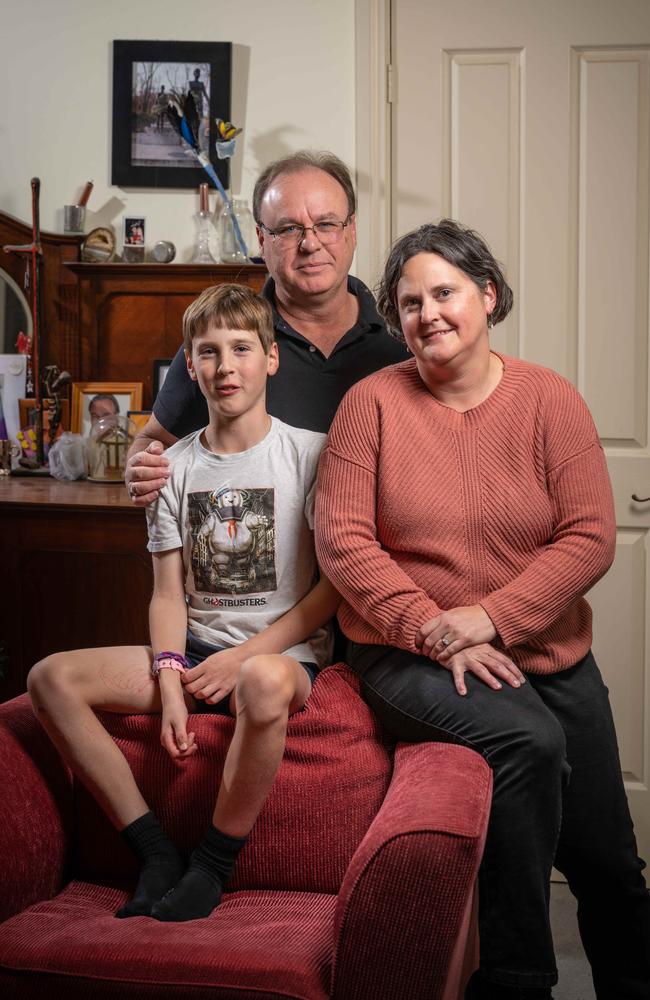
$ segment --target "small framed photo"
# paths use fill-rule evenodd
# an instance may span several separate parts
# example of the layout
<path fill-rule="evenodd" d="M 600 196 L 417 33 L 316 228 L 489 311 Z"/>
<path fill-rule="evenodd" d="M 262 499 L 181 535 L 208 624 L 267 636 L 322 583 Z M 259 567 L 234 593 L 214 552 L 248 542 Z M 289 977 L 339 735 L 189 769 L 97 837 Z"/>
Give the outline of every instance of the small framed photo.
<path fill-rule="evenodd" d="M 232 44 L 228 42 L 117 40 L 113 42 L 113 92 L 112 183 L 121 187 L 196 188 L 205 178 L 204 171 L 190 147 L 183 141 L 170 120 L 168 110 L 170 104 L 183 110 L 186 100 L 191 100 L 196 113 L 199 147 L 209 159 L 225 188 L 229 186 L 229 159 L 219 159 L 215 150 L 216 118 L 230 121 Z"/>
<path fill-rule="evenodd" d="M 102 417 L 116 415 L 128 416 L 129 411 L 140 410 L 142 405 L 142 383 L 110 382 L 88 382 L 84 383 L 72 383 L 72 405 L 71 428 L 73 432 L 87 436 L 93 425 Z"/>
<path fill-rule="evenodd" d="M 20 430 L 34 429 L 36 419 L 35 398 L 30 398 L 19 399 L 19 414 Z M 50 446 L 50 422 L 53 414 L 54 400 L 46 398 L 41 400 L 43 422 L 44 442 L 46 446 Z M 59 426 L 56 433 L 56 439 L 60 436 L 62 432 L 69 430 L 70 426 L 70 408 L 68 399 L 62 399 L 61 404 L 61 417 Z"/>
<path fill-rule="evenodd" d="M 140 216 L 136 217 L 126 216 L 123 221 L 123 244 L 126 246 L 133 246 L 140 247 L 145 245 L 145 235 L 146 221 L 145 217 Z"/>
<path fill-rule="evenodd" d="M 123 261 L 127 263 L 143 263 L 145 259 L 145 237 L 146 221 L 145 217 L 139 216 L 136 217 L 128 216 L 123 219 L 123 244 L 122 253 Z"/>
<path fill-rule="evenodd" d="M 153 364 L 153 379 L 152 381 L 153 393 L 154 402 L 164 382 L 173 359 L 154 359 Z"/>
<path fill-rule="evenodd" d="M 138 434 L 144 429 L 151 415 L 152 411 L 148 410 L 131 410 L 127 411 L 128 418 L 134 422 Z"/>

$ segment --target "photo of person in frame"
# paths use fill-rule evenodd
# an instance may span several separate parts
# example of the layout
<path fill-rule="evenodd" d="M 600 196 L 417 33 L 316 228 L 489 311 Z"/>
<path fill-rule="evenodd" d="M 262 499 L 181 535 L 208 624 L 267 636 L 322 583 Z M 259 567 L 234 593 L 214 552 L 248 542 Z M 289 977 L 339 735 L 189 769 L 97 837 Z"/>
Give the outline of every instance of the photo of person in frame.
<path fill-rule="evenodd" d="M 144 217 L 126 217 L 124 221 L 124 246 L 136 246 L 140 247 L 144 246 L 145 240 L 145 221 Z"/>
<path fill-rule="evenodd" d="M 182 106 L 187 93 L 192 95 L 200 122 L 199 131 L 200 144 L 203 149 L 209 149 L 209 120 L 211 68 L 209 63 L 161 62 L 134 61 L 132 65 L 131 90 L 131 165 L 136 166 L 181 167 L 196 168 L 194 156 L 171 127 L 167 127 L 166 111 L 170 99 Z"/>
<path fill-rule="evenodd" d="M 88 436 L 95 425 L 103 418 L 114 418 L 120 415 L 126 416 L 131 406 L 131 393 L 110 393 L 84 394 L 83 399 L 82 422 L 82 436 Z"/>

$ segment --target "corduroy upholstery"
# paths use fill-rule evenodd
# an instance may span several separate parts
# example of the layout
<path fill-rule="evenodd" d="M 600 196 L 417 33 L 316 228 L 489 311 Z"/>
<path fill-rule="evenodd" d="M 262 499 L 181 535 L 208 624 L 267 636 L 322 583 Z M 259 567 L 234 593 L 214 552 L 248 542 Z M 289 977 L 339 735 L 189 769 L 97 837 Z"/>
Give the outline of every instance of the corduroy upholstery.
<path fill-rule="evenodd" d="M 33 716 L 27 695 L 0 706 L 0 800 L 4 816 L 0 829 L 0 995 L 28 1000 L 90 998 L 176 998 L 180 1000 L 277 998 L 369 1000 L 456 1000 L 475 954 L 470 914 L 490 805 L 491 773 L 484 761 L 470 750 L 445 744 L 388 745 L 358 693 L 357 679 L 342 664 L 322 672 L 305 710 L 290 719 L 286 753 L 274 790 L 242 855 L 221 906 L 206 920 L 164 925 L 149 918 L 115 919 L 114 912 L 127 896 L 135 869 L 131 857 L 96 805 L 65 768 Z M 104 715 L 103 720 L 125 754 L 147 799 L 180 847 L 189 850 L 196 844 L 209 820 L 233 726 L 232 720 L 201 715 L 192 718 L 201 752 L 181 765 L 174 764 L 158 743 L 158 717 Z"/>

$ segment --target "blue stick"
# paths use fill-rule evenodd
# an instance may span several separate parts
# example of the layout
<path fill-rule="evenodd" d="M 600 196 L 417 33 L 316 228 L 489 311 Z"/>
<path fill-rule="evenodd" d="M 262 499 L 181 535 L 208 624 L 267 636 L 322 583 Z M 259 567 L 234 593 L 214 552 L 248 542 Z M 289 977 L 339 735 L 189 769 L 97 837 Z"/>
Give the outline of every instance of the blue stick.
<path fill-rule="evenodd" d="M 236 239 L 240 249 L 246 259 L 248 259 L 248 250 L 240 229 L 231 201 L 224 188 L 213 167 L 205 153 L 198 153 L 194 150 L 192 150 L 208 175 L 214 183 L 222 199 L 228 210 L 228 214 L 231 221 Z"/>

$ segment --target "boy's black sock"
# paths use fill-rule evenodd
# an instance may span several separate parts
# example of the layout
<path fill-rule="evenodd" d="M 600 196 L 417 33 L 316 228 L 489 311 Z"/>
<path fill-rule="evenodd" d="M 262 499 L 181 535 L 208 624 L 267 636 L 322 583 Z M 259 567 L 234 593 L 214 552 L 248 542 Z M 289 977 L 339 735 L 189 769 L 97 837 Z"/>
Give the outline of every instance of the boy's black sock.
<path fill-rule="evenodd" d="M 164 895 L 179 881 L 186 868 L 176 848 L 162 829 L 154 813 L 150 811 L 137 819 L 121 831 L 121 835 L 141 862 L 142 867 L 134 895 L 114 914 L 119 918 L 150 914 L 152 905 Z"/>
<path fill-rule="evenodd" d="M 545 988 L 505 986 L 485 981 L 479 970 L 471 976 L 466 988 L 465 1000 L 553 1000 L 550 986 Z"/>
<path fill-rule="evenodd" d="M 192 853 L 188 869 L 177 885 L 152 907 L 150 916 L 162 921 L 185 921 L 208 916 L 219 903 L 224 886 L 231 874 L 239 853 L 246 842 L 247 838 L 230 837 L 211 825 L 198 848 Z"/>

